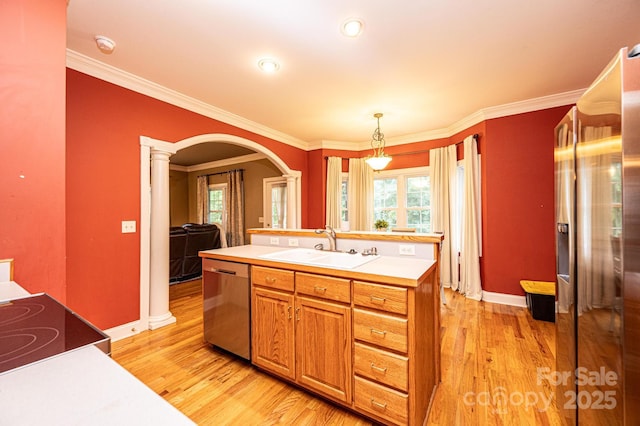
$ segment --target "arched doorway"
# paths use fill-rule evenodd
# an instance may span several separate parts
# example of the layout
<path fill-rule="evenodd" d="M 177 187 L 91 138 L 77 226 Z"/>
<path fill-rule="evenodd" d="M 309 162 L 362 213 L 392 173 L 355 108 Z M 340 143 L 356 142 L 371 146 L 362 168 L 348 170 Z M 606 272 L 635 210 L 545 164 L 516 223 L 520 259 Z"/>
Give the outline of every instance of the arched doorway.
<path fill-rule="evenodd" d="M 140 137 L 141 153 L 141 186 L 140 249 L 140 329 L 154 329 L 174 323 L 175 319 L 169 310 L 169 233 L 169 157 L 182 149 L 201 143 L 221 142 L 237 145 L 251 149 L 263 154 L 276 165 L 287 181 L 288 211 L 288 215 L 291 219 L 290 227 L 298 227 L 300 223 L 301 201 L 301 172 L 290 169 L 282 159 L 269 149 L 255 142 L 234 135 L 222 134 L 204 134 L 185 139 L 174 143 L 158 140 L 143 136 Z"/>

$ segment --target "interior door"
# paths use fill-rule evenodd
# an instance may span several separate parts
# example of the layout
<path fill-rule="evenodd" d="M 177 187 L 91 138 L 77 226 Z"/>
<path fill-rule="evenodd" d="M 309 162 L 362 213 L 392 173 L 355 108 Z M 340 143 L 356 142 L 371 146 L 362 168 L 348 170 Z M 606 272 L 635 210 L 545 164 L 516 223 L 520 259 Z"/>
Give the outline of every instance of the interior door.
<path fill-rule="evenodd" d="M 287 193 L 287 182 L 285 178 L 280 177 L 276 178 L 266 178 L 263 182 L 263 197 L 264 195 L 263 219 L 264 227 L 269 228 L 275 228 L 282 229 L 287 228 L 287 210 L 288 206 Z"/>

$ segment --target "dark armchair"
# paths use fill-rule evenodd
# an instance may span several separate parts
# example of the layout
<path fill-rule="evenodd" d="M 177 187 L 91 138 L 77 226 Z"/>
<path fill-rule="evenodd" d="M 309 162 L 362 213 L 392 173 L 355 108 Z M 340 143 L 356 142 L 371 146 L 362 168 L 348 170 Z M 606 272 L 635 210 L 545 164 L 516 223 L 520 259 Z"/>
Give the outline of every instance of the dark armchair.
<path fill-rule="evenodd" d="M 220 231 L 217 226 L 210 224 L 193 224 L 189 223 L 178 227 L 172 227 L 170 231 L 170 282 L 182 281 L 199 277 L 202 273 L 201 266 L 201 259 L 198 255 L 199 251 L 204 250 L 221 248 L 220 235 Z"/>

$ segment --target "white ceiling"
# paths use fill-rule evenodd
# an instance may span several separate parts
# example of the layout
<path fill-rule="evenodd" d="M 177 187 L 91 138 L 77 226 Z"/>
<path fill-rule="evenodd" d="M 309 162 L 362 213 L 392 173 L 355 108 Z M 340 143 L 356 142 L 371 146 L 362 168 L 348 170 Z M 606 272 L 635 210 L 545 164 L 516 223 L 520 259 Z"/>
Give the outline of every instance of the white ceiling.
<path fill-rule="evenodd" d="M 335 141 L 342 143 L 367 141 L 375 127 L 374 112 L 383 112 L 381 127 L 387 139 L 446 128 L 481 109 L 584 89 L 592 82 L 620 48 L 640 43 L 640 0 L 393 0 L 134 0 L 71 0 L 68 6 L 68 49 L 304 142 Z M 345 38 L 339 30 L 342 22 L 351 16 L 365 20 L 365 31 L 356 39 Z M 279 73 L 266 75 L 258 70 L 256 61 L 265 56 L 275 57 L 282 63 Z M 97 33 L 112 38 L 117 44 L 114 53 L 106 56 L 97 49 L 94 38 Z"/>

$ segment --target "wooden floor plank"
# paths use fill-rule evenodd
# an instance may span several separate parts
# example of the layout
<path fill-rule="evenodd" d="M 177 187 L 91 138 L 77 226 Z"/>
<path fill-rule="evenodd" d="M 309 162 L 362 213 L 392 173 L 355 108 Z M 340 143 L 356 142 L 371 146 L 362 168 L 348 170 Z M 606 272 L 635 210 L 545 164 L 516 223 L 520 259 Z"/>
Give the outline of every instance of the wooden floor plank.
<path fill-rule="evenodd" d="M 201 283 L 197 280 L 170 286 L 171 310 L 178 323 L 152 331 L 147 331 L 112 344 L 112 357 L 157 393 L 200 425 L 289 425 L 371 425 L 370 421 L 314 396 L 254 368 L 250 364 L 224 352 L 212 348 L 203 341 Z M 553 324 L 532 319 L 526 309 L 474 301 L 446 289 L 447 305 L 441 306 L 441 321 L 442 381 L 436 393 L 427 425 L 560 425 L 560 420 L 554 402 L 546 410 L 542 400 L 553 396 L 554 388 L 545 380 L 537 379 L 538 368 L 555 369 L 555 329 Z M 536 396 L 538 401 L 530 406 L 519 396 L 530 398 L 530 404 Z"/>

